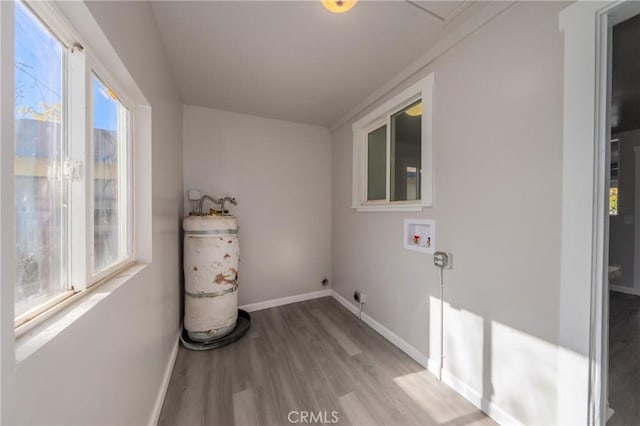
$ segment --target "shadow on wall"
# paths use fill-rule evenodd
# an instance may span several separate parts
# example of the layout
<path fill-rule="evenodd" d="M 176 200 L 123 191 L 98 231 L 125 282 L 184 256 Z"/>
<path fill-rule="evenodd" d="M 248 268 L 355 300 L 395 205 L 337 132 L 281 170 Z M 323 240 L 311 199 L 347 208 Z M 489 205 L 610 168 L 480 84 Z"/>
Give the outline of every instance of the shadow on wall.
<path fill-rule="evenodd" d="M 557 378 L 557 366 L 552 360 L 556 359 L 557 348 L 548 342 L 522 331 L 451 305 L 445 301 L 445 356 L 443 376 L 445 381 L 457 380 L 457 377 L 478 377 L 479 383 L 468 383 L 475 389 L 481 389 L 481 409 L 488 413 L 495 412 L 496 406 L 505 411 L 507 415 L 524 422 L 553 423 L 556 418 L 556 407 L 549 405 L 548 394 L 556 392 Z M 439 333 L 430 340 L 430 360 L 438 365 L 439 359 Z M 496 394 L 495 382 L 496 378 L 494 368 L 510 372 L 510 377 L 501 379 L 498 388 L 500 392 Z M 439 300 L 432 297 L 431 321 L 439 324 L 439 309 L 433 309 L 434 302 L 439 304 Z M 468 330 L 473 330 L 474 341 L 470 344 L 478 349 L 477 353 L 469 353 Z M 527 401 L 513 396 L 523 394 L 529 395 Z"/>

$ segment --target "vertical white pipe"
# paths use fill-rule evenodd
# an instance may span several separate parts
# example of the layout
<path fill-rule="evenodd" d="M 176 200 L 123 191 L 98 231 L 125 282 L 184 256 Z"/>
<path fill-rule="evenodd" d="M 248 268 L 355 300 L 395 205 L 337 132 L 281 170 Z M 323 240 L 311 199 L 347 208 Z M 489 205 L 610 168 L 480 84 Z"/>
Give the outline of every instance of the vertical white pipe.
<path fill-rule="evenodd" d="M 444 317 L 444 305 L 443 298 L 444 294 L 443 271 L 443 267 L 440 267 L 440 362 L 439 369 L 438 380 L 442 381 L 442 375 L 444 360 L 444 325 L 443 321 Z"/>

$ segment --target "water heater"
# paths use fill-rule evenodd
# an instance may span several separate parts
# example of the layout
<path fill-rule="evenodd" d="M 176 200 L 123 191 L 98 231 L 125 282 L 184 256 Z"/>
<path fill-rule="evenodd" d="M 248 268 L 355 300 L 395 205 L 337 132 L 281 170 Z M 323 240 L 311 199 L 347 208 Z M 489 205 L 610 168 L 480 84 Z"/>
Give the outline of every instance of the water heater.
<path fill-rule="evenodd" d="M 238 315 L 237 299 L 239 254 L 238 227 L 234 216 L 217 216 L 213 215 L 201 216 L 192 215 L 185 218 L 183 222 L 184 238 L 185 309 L 184 326 L 190 339 L 196 342 L 206 342 L 221 338 L 234 330 Z"/>

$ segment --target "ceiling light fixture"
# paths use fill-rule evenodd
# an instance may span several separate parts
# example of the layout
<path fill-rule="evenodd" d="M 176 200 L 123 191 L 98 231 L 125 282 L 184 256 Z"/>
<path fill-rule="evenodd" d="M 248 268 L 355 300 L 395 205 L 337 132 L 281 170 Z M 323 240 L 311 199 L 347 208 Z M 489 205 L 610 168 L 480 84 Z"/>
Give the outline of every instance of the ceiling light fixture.
<path fill-rule="evenodd" d="M 348 11 L 354 7 L 358 0 L 321 0 L 322 5 L 331 12 L 336 13 L 344 13 Z"/>
<path fill-rule="evenodd" d="M 406 114 L 413 117 L 422 115 L 422 104 L 421 102 L 411 107 L 406 110 L 405 111 Z"/>

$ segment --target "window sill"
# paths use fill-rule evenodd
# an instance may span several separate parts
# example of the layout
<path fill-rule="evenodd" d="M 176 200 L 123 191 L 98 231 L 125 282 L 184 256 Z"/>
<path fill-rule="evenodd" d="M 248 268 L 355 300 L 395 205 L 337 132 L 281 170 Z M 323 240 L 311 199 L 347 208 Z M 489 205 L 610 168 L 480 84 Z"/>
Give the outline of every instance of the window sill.
<path fill-rule="evenodd" d="M 126 269 L 80 293 L 71 297 L 57 305 L 49 311 L 45 312 L 39 317 L 15 329 L 16 338 L 15 347 L 15 359 L 17 364 L 23 361 L 36 352 L 68 327 L 78 320 L 95 306 L 123 285 L 131 280 L 149 265 L 144 263 L 134 263 Z"/>
<path fill-rule="evenodd" d="M 358 206 L 352 208 L 358 212 L 422 212 L 425 207 L 430 207 L 427 205 L 372 205 L 368 206 Z"/>

